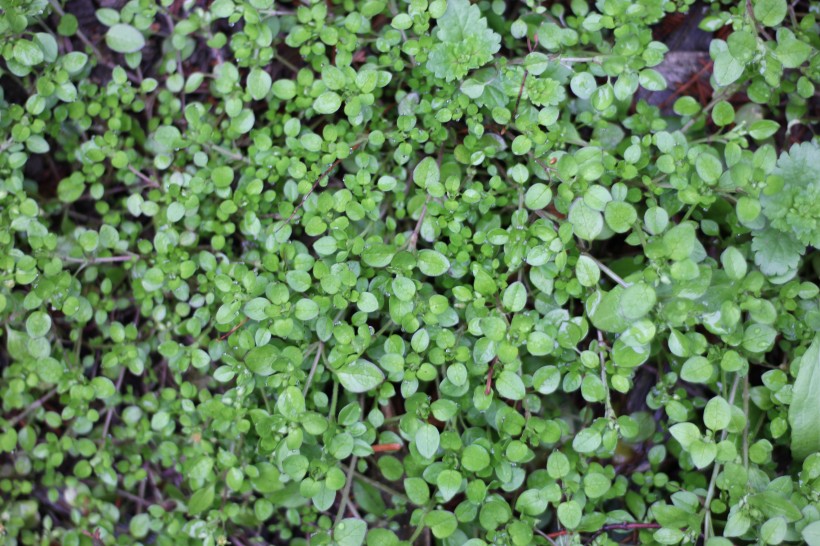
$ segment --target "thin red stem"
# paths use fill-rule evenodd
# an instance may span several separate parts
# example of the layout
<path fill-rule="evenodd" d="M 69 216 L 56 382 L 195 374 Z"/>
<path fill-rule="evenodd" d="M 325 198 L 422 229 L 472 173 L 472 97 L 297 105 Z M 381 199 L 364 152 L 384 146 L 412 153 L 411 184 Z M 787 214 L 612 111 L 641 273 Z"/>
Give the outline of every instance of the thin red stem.
<path fill-rule="evenodd" d="M 377 453 L 382 452 L 393 452 L 401 450 L 402 446 L 398 443 L 389 443 L 385 444 L 380 444 L 372 446 L 373 451 Z"/>

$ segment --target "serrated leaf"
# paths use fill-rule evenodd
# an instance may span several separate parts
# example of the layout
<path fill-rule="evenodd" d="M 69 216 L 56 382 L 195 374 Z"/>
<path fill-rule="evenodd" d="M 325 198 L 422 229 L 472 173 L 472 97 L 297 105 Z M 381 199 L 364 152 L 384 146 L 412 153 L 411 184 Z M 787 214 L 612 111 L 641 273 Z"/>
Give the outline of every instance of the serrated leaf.
<path fill-rule="evenodd" d="M 778 231 L 772 228 L 767 229 L 754 233 L 752 244 L 755 263 L 765 275 L 784 275 L 797 268 L 806 247 L 789 234 Z"/>
<path fill-rule="evenodd" d="M 434 46 L 430 53 L 426 67 L 438 77 L 451 81 L 462 78 L 471 70 L 478 68 L 490 61 L 500 48 L 501 37 L 488 27 L 486 18 L 484 18 L 478 5 L 471 4 L 469 0 L 448 0 L 445 13 L 438 19 L 436 36 L 440 42 Z"/>

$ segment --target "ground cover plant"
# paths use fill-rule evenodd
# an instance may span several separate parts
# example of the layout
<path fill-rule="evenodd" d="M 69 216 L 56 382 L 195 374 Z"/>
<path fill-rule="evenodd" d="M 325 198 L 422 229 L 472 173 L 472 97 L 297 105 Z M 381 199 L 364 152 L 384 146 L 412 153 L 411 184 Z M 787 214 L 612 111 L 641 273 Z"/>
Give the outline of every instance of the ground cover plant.
<path fill-rule="evenodd" d="M 820 141 L 817 137 L 820 75 L 819 1 L 570 0 L 559 2 L 463 0 L 0 0 L 0 545 L 339 545 L 799 544 L 820 545 L 820 258 Z"/>

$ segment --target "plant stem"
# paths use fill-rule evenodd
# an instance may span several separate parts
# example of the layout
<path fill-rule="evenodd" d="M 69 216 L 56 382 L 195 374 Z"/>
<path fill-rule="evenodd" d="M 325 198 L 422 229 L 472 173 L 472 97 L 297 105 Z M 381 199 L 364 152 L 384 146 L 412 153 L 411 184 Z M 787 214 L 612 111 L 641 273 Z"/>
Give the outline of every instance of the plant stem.
<path fill-rule="evenodd" d="M 605 365 L 605 358 L 604 351 L 607 347 L 602 333 L 599 329 L 597 332 L 597 336 L 599 343 L 598 351 L 601 365 L 601 378 L 605 391 L 605 417 L 609 420 L 614 420 L 616 417 L 611 401 L 610 389 L 608 382 L 608 378 Z"/>
<path fill-rule="evenodd" d="M 324 343 L 320 342 L 317 348 L 315 357 L 308 375 L 303 391 L 303 396 L 306 396 L 313 379 L 318 366 L 319 361 L 323 353 Z"/>
<path fill-rule="evenodd" d="M 428 204 L 431 198 L 429 193 L 423 205 L 420 216 L 412 233 L 408 241 L 408 249 L 412 251 L 415 250 L 419 234 L 421 228 L 427 212 Z"/>
<path fill-rule="evenodd" d="M 354 455 L 347 470 L 346 481 L 342 494 L 334 525 L 338 525 L 343 518 L 346 506 L 348 502 L 350 491 L 353 481 L 353 476 L 358 459 L 358 456 Z"/>
<path fill-rule="evenodd" d="M 399 498 L 406 502 L 410 502 L 408 497 L 402 493 L 390 487 L 359 473 L 354 470 L 354 478 L 374 487 L 391 496 Z M 340 464 L 342 469 L 349 470 L 344 464 Z"/>
<path fill-rule="evenodd" d="M 713 532 L 711 517 L 711 512 L 710 505 L 714 497 L 716 482 L 721 466 L 719 463 L 715 463 L 704 503 L 705 514 L 704 521 L 704 542 L 709 539 Z M 739 374 L 736 374 L 729 396 L 728 403 L 733 406 L 739 383 L 741 378 Z M 721 435 L 721 441 L 725 440 L 728 433 L 725 429 Z"/>
<path fill-rule="evenodd" d="M 744 414 L 746 417 L 746 422 L 743 431 L 742 454 L 743 466 L 748 470 L 749 444 L 749 421 L 748 417 L 749 411 L 749 404 L 750 398 L 748 373 L 744 378 L 743 405 Z"/>
<path fill-rule="evenodd" d="M 581 254 L 589 258 L 595 262 L 598 267 L 609 277 L 618 284 L 625 288 L 631 286 L 631 284 L 626 282 L 609 268 L 597 259 L 588 253 L 583 253 Z"/>
<path fill-rule="evenodd" d="M 24 411 L 8 421 L 7 428 L 12 428 L 20 421 L 39 408 L 57 393 L 57 389 L 55 388 L 50 391 L 27 407 Z"/>
<path fill-rule="evenodd" d="M 87 46 L 92 50 L 98 60 L 102 60 L 104 57 L 100 50 L 95 46 L 91 40 L 78 28 L 76 32 L 78 38 Z M 52 7 L 61 17 L 65 16 L 65 12 L 60 5 L 56 0 L 49 0 L 49 3 Z"/>
<path fill-rule="evenodd" d="M 125 262 L 133 260 L 140 256 L 133 254 L 126 255 L 105 257 L 96 257 L 87 259 L 68 257 L 60 257 L 60 259 L 70 263 L 74 263 L 87 265 L 103 263 L 110 263 Z"/>
<path fill-rule="evenodd" d="M 331 404 L 328 416 L 328 420 L 335 422 L 336 417 L 335 415 L 336 407 L 338 399 L 339 385 L 338 381 L 334 381 L 334 386 L 333 388 Z"/>
<path fill-rule="evenodd" d="M 155 188 L 161 188 L 161 185 L 157 182 L 145 175 L 134 167 L 130 165 L 128 167 L 129 171 L 130 171 L 142 180 L 149 186 Z"/>
<path fill-rule="evenodd" d="M 408 541 L 411 544 L 415 543 L 416 540 L 424 529 L 425 528 L 424 523 L 424 518 L 428 512 L 428 508 L 425 508 L 420 521 L 413 534 Z"/>

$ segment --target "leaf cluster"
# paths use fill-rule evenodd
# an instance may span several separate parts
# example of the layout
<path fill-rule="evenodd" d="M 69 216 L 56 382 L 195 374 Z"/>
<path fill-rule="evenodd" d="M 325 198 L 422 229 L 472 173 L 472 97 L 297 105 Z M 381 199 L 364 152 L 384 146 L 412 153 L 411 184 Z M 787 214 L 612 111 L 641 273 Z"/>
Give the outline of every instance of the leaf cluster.
<path fill-rule="evenodd" d="M 0 7 L 0 544 L 143 544 L 444 545 L 653 544 L 820 544 L 820 317 L 817 105 L 820 65 L 817 1 L 705 2 L 699 27 L 712 34 L 707 99 L 671 81 L 674 41 L 662 38 L 665 24 L 696 12 L 689 0 L 535 2 L 392 0 L 275 2 L 271 0 L 128 0 L 92 10 L 90 2 L 18 0 Z"/>

